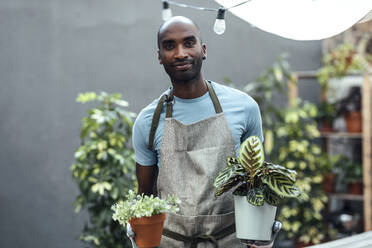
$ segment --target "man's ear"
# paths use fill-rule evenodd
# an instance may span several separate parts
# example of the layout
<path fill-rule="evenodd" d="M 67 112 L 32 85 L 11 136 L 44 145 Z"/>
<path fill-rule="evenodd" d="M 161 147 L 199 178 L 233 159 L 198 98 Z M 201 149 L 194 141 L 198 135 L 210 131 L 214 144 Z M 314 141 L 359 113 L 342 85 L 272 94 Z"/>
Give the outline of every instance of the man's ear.
<path fill-rule="evenodd" d="M 160 50 L 158 50 L 158 58 L 159 64 L 162 64 L 162 61 L 160 55 Z"/>
<path fill-rule="evenodd" d="M 202 47 L 203 59 L 204 61 L 207 57 L 206 44 L 204 43 L 203 42 Z"/>

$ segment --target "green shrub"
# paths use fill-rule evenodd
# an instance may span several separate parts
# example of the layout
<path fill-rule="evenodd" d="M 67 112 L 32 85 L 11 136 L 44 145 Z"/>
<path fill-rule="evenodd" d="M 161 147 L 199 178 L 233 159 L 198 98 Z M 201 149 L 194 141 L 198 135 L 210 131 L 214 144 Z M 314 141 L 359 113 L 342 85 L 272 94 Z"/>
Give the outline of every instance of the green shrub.
<path fill-rule="evenodd" d="M 87 92 L 89 93 L 79 94 L 77 101 L 81 103 L 92 102 L 98 103 L 97 107 L 89 109 L 87 116 L 82 118 L 82 125 L 80 133 L 81 142 L 81 146 L 76 150 L 75 155 L 76 162 L 70 166 L 73 179 L 76 182 L 80 192 L 75 201 L 75 210 L 77 213 L 82 209 L 87 210 L 89 214 L 89 223 L 86 223 L 81 235 L 79 239 L 93 247 L 114 248 L 131 247 L 129 240 L 125 237 L 125 229 L 116 222 L 112 220 L 112 215 L 111 206 L 119 199 L 125 199 L 128 190 L 135 188 L 135 165 L 134 154 L 131 144 L 131 139 L 134 114 L 124 109 L 129 105 L 126 101 L 122 100 L 120 94 L 114 94 Z"/>
<path fill-rule="evenodd" d="M 289 198 L 282 202 L 279 219 L 283 224 L 282 236 L 302 241 L 305 243 L 319 243 L 324 237 L 326 231 L 324 227 L 322 212 L 328 199 L 323 190 L 321 185 L 325 168 L 317 161 L 321 156 L 321 148 L 317 145 L 316 138 L 320 136 L 315 119 L 317 115 L 317 109 L 315 105 L 309 102 L 305 102 L 298 98 L 293 100 L 289 106 L 278 106 L 272 99 L 273 94 L 276 93 L 286 96 L 288 91 L 287 87 L 289 83 L 297 83 L 296 77 L 291 71 L 288 63 L 281 56 L 272 67 L 267 68 L 263 74 L 255 81 L 248 84 L 245 89 L 259 104 L 262 115 L 264 135 L 265 139 L 265 150 L 270 159 L 274 163 L 282 165 L 297 172 L 297 184 L 302 194 L 297 198 Z"/>

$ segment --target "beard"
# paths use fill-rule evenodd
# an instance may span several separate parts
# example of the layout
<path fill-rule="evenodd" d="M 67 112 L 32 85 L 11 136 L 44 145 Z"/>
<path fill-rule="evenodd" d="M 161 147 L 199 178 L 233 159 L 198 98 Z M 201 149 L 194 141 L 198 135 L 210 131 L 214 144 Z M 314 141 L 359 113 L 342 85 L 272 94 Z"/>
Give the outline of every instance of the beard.
<path fill-rule="evenodd" d="M 169 64 L 163 63 L 164 68 L 166 72 L 170 78 L 173 83 L 180 84 L 187 84 L 187 83 L 192 81 L 200 76 L 203 58 L 204 57 L 200 56 L 199 57 L 192 59 L 179 60 L 176 62 L 187 62 L 191 64 L 192 65 L 190 69 L 184 70 L 176 70 L 173 64 Z"/>

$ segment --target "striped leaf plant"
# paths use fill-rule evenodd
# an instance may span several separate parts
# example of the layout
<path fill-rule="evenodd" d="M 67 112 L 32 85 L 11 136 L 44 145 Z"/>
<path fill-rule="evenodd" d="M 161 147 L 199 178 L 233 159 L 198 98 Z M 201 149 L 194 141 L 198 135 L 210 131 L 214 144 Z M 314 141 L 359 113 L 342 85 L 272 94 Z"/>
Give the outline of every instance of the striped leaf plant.
<path fill-rule="evenodd" d="M 256 136 L 251 136 L 242 143 L 239 152 L 239 158 L 227 157 L 227 165 L 225 169 L 219 173 L 214 182 L 214 187 L 216 188 L 215 195 L 219 196 L 233 189 L 233 195 L 245 196 L 248 202 L 255 206 L 262 206 L 266 202 L 271 205 L 277 206 L 281 199 L 285 197 L 295 197 L 299 196 L 300 192 L 298 188 L 295 184 L 297 175 L 296 171 L 288 169 L 280 165 L 277 165 L 270 163 L 264 161 L 264 150 L 260 139 Z"/>

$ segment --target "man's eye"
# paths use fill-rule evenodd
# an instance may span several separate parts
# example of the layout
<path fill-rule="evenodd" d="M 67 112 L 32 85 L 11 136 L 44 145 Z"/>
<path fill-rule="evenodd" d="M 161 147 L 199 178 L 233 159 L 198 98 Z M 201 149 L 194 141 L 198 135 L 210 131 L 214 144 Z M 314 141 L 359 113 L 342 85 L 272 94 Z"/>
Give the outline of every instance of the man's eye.
<path fill-rule="evenodd" d="M 191 41 L 186 41 L 185 44 L 186 47 L 193 47 L 195 43 L 194 41 L 190 40 Z"/>
<path fill-rule="evenodd" d="M 172 44 L 165 44 L 164 47 L 164 49 L 169 50 L 170 50 L 175 46 Z"/>

